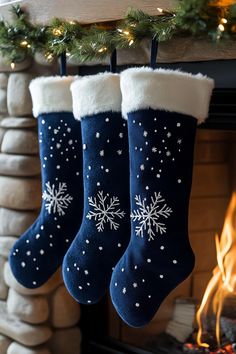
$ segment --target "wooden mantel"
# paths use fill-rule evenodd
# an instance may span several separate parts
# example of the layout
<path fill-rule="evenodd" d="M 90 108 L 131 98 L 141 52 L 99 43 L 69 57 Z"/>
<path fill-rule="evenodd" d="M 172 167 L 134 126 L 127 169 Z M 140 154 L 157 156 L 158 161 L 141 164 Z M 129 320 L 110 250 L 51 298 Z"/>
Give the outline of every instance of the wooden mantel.
<path fill-rule="evenodd" d="M 9 10 L 12 5 L 19 4 L 28 11 L 31 22 L 46 24 L 51 18 L 56 17 L 62 18 L 67 20 L 71 20 L 75 19 L 82 23 L 90 23 L 117 20 L 123 18 L 127 10 L 127 8 L 132 7 L 142 10 L 152 15 L 158 14 L 157 7 L 161 7 L 168 10 L 174 8 L 177 0 L 39 0 L 23 0 L 7 1 L 1 0 L 0 11 L 0 17 L 9 18 Z"/>

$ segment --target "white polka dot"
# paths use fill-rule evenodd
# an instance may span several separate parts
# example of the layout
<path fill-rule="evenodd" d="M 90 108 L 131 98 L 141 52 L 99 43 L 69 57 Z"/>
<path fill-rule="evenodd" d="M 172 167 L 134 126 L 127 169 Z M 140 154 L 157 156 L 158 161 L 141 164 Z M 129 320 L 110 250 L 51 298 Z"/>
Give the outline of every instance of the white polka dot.
<path fill-rule="evenodd" d="M 24 268 L 26 266 L 25 262 L 21 262 L 21 266 Z"/>
<path fill-rule="evenodd" d="M 161 250 L 165 250 L 163 249 L 166 247 L 162 246 L 160 248 Z"/>
<path fill-rule="evenodd" d="M 36 267 L 37 272 L 39 269 L 39 267 Z"/>
<path fill-rule="evenodd" d="M 48 245 L 51 247 L 53 247 L 53 244 L 51 243 Z"/>
<path fill-rule="evenodd" d="M 182 124 L 178 122 L 177 125 L 177 127 L 180 127 L 181 125 Z"/>
<path fill-rule="evenodd" d="M 88 272 L 90 271 L 86 270 L 84 271 L 85 275 L 88 275 L 90 273 Z"/>
<path fill-rule="evenodd" d="M 136 308 L 137 307 L 140 307 L 140 304 L 139 303 L 135 303 Z"/>
<path fill-rule="evenodd" d="M 86 144 L 83 144 L 83 150 L 86 150 L 87 146 Z"/>
<path fill-rule="evenodd" d="M 69 239 L 66 239 L 65 242 L 68 243 L 69 243 Z"/>
<path fill-rule="evenodd" d="M 105 172 L 108 173 L 109 173 L 109 169 L 105 169 Z"/>
<path fill-rule="evenodd" d="M 138 267 L 136 264 L 134 267 L 135 271 Z"/>
<path fill-rule="evenodd" d="M 83 256 L 86 252 L 84 251 L 82 251 Z"/>
<path fill-rule="evenodd" d="M 162 279 L 165 277 L 163 276 L 165 275 L 161 274 L 158 276 Z"/>
<path fill-rule="evenodd" d="M 53 238 L 53 235 L 49 235 L 49 238 Z"/>
<path fill-rule="evenodd" d="M 148 190 L 149 190 L 149 186 L 146 186 L 145 189 Z"/>
<path fill-rule="evenodd" d="M 87 239 L 86 238 L 86 243 L 89 244 L 91 242 Z"/>
<path fill-rule="evenodd" d="M 101 247 L 100 245 L 99 250 L 102 251 L 103 249 L 102 245 Z"/>
<path fill-rule="evenodd" d="M 90 284 L 91 283 L 87 282 L 87 286 L 90 286 Z"/>
<path fill-rule="evenodd" d="M 74 267 L 78 266 L 77 265 L 77 263 L 74 263 Z"/>
<path fill-rule="evenodd" d="M 181 178 L 180 180 L 179 178 L 177 182 L 180 184 L 182 182 Z"/>
<path fill-rule="evenodd" d="M 84 288 L 81 286 L 79 286 L 79 289 L 82 290 Z"/>
<path fill-rule="evenodd" d="M 121 272 L 124 272 L 125 269 L 123 268 L 122 267 Z"/>
<path fill-rule="evenodd" d="M 122 246 L 121 243 L 118 243 L 117 247 L 118 246 L 120 248 Z"/>
<path fill-rule="evenodd" d="M 62 227 L 59 225 L 57 225 L 57 228 L 60 229 Z"/>
<path fill-rule="evenodd" d="M 36 239 L 39 239 L 40 238 L 40 234 L 37 234 L 36 237 Z"/>
<path fill-rule="evenodd" d="M 41 249 L 40 252 L 41 256 L 42 255 L 45 253 L 43 249 Z"/>
<path fill-rule="evenodd" d="M 116 288 L 118 284 L 117 285 L 117 281 L 114 285 L 115 285 Z"/>
<path fill-rule="evenodd" d="M 91 300 L 87 300 L 87 303 L 90 304 L 91 302 Z"/>
<path fill-rule="evenodd" d="M 35 285 L 38 283 L 35 281 L 32 282 L 34 286 Z"/>
<path fill-rule="evenodd" d="M 149 300 L 151 297 L 151 295 L 148 295 Z"/>
<path fill-rule="evenodd" d="M 138 287 L 138 284 L 137 283 L 133 283 L 133 287 L 136 288 Z"/>
<path fill-rule="evenodd" d="M 145 283 L 145 279 L 142 279 L 142 282 Z"/>
<path fill-rule="evenodd" d="M 27 251 L 26 254 L 28 256 L 32 255 L 31 254 L 31 251 Z"/>
<path fill-rule="evenodd" d="M 108 122 L 109 122 L 109 118 L 106 118 L 105 121 Z"/>
<path fill-rule="evenodd" d="M 98 131 L 96 134 L 96 138 L 100 138 L 100 133 Z"/>
<path fill-rule="evenodd" d="M 151 263 L 151 259 L 149 259 L 151 258 L 147 259 L 147 263 Z"/>
<path fill-rule="evenodd" d="M 59 165 L 57 165 L 56 168 L 59 169 L 62 167 Z"/>
<path fill-rule="evenodd" d="M 70 270 L 69 266 L 68 268 L 67 266 L 67 272 L 71 271 Z"/>
<path fill-rule="evenodd" d="M 173 262 L 173 264 L 177 264 L 177 260 L 174 259 Z"/>
<path fill-rule="evenodd" d="M 45 124 L 45 120 L 42 120 L 42 124 L 44 125 Z"/>

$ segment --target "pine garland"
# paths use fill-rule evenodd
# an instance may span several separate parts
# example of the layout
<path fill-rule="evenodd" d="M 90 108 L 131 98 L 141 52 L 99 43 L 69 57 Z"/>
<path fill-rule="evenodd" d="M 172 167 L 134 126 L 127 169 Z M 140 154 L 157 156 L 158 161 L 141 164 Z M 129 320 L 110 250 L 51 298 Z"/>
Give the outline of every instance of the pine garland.
<path fill-rule="evenodd" d="M 0 53 L 11 61 L 13 64 L 22 61 L 29 56 L 33 57 L 36 52 L 43 53 L 48 61 L 49 61 L 59 56 L 63 53 L 70 57 L 75 57 L 81 62 L 97 60 L 101 60 L 110 55 L 116 49 L 136 47 L 144 38 L 151 39 L 156 38 L 157 42 L 170 40 L 174 36 L 186 35 L 202 38 L 210 38 L 215 41 L 235 40 L 236 36 L 236 0 L 182 0 L 175 12 L 169 12 L 159 8 L 156 16 L 151 16 L 139 10 L 133 9 L 129 9 L 124 20 L 101 24 L 89 25 L 82 25 L 76 21 L 67 21 L 59 19 L 53 19 L 49 25 L 45 26 L 35 25 L 31 24 L 26 13 L 18 6 L 13 7 L 14 21 L 10 24 L 0 20 Z"/>

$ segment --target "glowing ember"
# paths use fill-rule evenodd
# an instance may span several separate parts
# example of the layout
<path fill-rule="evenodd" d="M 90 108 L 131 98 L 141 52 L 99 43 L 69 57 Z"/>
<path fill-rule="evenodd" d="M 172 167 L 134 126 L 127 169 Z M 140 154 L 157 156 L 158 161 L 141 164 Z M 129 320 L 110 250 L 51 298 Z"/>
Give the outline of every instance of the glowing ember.
<path fill-rule="evenodd" d="M 208 284 L 199 309 L 197 313 L 197 319 L 199 327 L 197 338 L 198 346 L 208 349 L 209 348 L 209 344 L 202 341 L 202 335 L 205 328 L 204 327 L 205 322 L 208 315 L 213 314 L 215 318 L 216 322 L 215 334 L 217 342 L 218 348 L 221 348 L 220 337 L 221 339 L 220 318 L 225 300 L 230 295 L 236 295 L 236 219 L 236 193 L 233 193 L 227 212 L 221 236 L 216 235 L 215 239 L 216 243 L 217 259 L 217 265 L 213 271 L 213 275 Z M 231 345 L 230 349 L 226 347 L 217 351 L 212 352 L 208 350 L 204 352 L 209 353 L 236 353 Z"/>

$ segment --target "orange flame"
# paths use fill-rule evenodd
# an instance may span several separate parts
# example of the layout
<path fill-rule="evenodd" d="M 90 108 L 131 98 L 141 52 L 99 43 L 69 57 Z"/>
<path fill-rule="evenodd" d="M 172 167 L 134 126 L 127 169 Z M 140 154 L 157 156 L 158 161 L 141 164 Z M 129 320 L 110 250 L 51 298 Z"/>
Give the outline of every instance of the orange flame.
<path fill-rule="evenodd" d="M 199 327 L 197 338 L 198 345 L 205 347 L 209 347 L 209 345 L 201 341 L 203 330 L 203 323 L 209 313 L 214 314 L 216 321 L 216 338 L 219 348 L 220 346 L 220 318 L 226 297 L 230 295 L 236 295 L 236 217 L 236 193 L 233 193 L 226 215 L 221 237 L 216 235 L 215 239 L 217 255 L 217 265 L 213 271 L 213 275 L 208 284 L 199 309 L 197 313 L 197 320 Z"/>
<path fill-rule="evenodd" d="M 234 0 L 215 0 L 210 3 L 211 6 L 226 7 L 230 6 L 234 4 L 235 4 L 236 1 Z"/>

